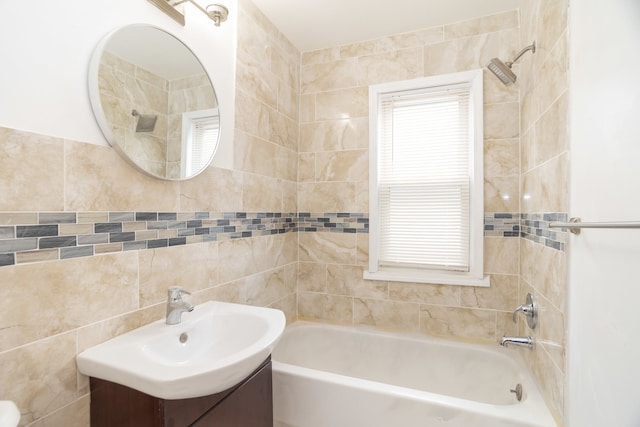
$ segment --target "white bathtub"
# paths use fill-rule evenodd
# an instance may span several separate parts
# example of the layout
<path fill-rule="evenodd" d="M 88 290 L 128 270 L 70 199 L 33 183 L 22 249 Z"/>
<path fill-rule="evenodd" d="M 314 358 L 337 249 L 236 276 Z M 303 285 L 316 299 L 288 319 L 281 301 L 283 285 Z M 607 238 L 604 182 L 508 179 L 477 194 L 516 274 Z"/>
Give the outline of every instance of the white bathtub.
<path fill-rule="evenodd" d="M 557 427 L 532 379 L 517 356 L 520 350 L 505 349 L 495 345 L 476 345 L 414 335 L 391 334 L 370 329 L 335 326 L 303 322 L 298 322 L 288 327 L 273 353 L 274 427 Z M 523 397 L 519 403 L 511 391 L 518 383 L 523 385 Z"/>

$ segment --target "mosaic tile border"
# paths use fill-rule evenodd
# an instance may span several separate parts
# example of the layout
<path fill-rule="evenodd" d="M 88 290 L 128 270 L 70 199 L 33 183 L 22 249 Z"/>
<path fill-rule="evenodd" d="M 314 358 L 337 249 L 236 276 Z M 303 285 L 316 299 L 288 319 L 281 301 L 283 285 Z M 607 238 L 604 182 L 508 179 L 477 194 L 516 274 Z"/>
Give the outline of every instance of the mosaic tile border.
<path fill-rule="evenodd" d="M 0 213 L 0 266 L 97 255 L 105 253 L 158 248 L 198 243 L 286 233 L 294 230 L 296 226 L 296 213 L 264 212 L 251 213 L 243 212 L 38 212 L 29 213 L 18 212 L 14 213 Z"/>
<path fill-rule="evenodd" d="M 557 221 L 560 222 L 567 222 L 569 217 L 568 213 L 520 213 L 521 237 L 560 251 L 565 251 L 569 238 L 567 229 L 549 228 L 549 223 Z"/>
<path fill-rule="evenodd" d="M 357 234 L 369 232 L 369 219 L 366 213 L 338 212 L 311 213 L 251 212 L 1 212 L 0 217 L 0 267 L 12 265 L 90 256 L 114 252 L 160 248 L 190 244 L 295 232 L 324 232 Z M 564 252 L 568 238 L 566 230 L 550 230 L 547 224 L 552 221 L 567 221 L 567 213 L 486 213 L 484 219 L 484 235 L 491 237 L 522 237 Z"/>

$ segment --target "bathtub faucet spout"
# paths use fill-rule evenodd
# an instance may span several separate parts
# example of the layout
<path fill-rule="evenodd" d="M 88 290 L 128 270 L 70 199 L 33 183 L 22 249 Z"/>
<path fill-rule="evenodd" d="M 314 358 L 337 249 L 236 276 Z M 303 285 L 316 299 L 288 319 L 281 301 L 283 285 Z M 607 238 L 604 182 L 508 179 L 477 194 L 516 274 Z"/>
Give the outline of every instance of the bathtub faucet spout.
<path fill-rule="evenodd" d="M 517 346 L 525 347 L 531 350 L 533 349 L 533 339 L 529 336 L 523 337 L 503 336 L 500 341 L 499 344 L 504 347 L 508 347 L 509 343 Z"/>

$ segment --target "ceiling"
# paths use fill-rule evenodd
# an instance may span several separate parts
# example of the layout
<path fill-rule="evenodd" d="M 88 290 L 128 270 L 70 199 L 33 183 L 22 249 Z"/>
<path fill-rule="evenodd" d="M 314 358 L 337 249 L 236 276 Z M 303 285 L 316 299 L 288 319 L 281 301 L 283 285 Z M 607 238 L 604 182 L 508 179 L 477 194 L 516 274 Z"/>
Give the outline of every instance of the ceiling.
<path fill-rule="evenodd" d="M 321 0 L 252 0 L 255 4 L 301 52 L 331 47 L 378 38 L 383 36 L 452 23 L 517 8 L 519 0 Z"/>

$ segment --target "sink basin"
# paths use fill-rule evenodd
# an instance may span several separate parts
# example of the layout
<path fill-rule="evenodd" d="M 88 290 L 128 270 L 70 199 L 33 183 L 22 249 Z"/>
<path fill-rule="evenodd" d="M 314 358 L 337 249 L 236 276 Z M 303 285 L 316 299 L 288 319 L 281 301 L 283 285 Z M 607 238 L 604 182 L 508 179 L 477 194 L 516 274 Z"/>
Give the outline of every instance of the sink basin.
<path fill-rule="evenodd" d="M 167 325 L 163 319 L 141 327 L 86 350 L 77 355 L 78 370 L 83 374 L 120 384 L 159 398 L 168 399 L 179 399 L 199 397 L 221 392 L 237 384 L 258 368 L 269 355 L 284 331 L 285 317 L 281 311 L 268 308 L 212 301 L 194 307 L 192 312 L 183 314 L 181 324 Z"/>
<path fill-rule="evenodd" d="M 16 427 L 20 420 L 21 414 L 14 402 L 2 400 L 0 403 L 0 427 Z"/>

